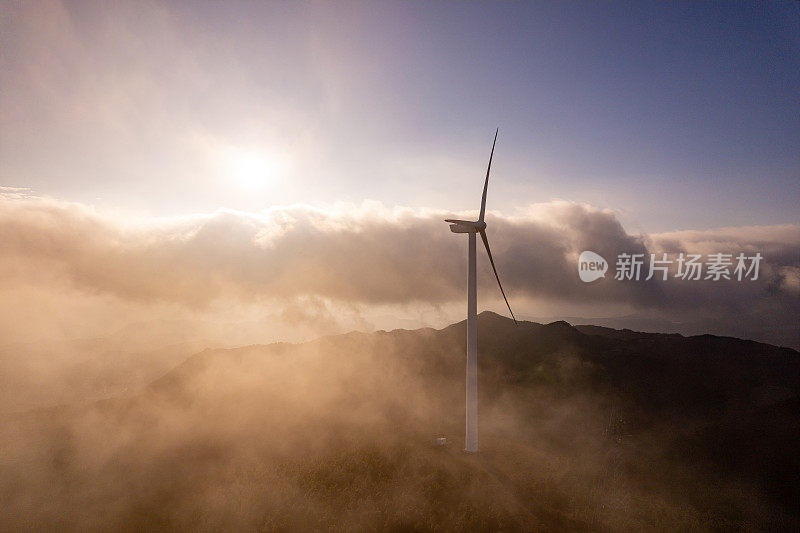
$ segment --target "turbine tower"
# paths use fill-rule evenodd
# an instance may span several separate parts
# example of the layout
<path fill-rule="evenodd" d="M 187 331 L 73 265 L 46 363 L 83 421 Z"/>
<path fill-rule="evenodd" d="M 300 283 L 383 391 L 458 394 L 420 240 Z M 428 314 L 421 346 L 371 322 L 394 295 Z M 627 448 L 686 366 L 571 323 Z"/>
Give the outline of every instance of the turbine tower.
<path fill-rule="evenodd" d="M 486 225 L 484 221 L 489 174 L 498 131 L 496 130 L 485 179 L 479 217 L 477 221 L 470 221 L 454 219 L 444 219 L 450 224 L 450 230 L 455 233 L 467 233 L 469 238 L 468 257 L 467 325 L 467 356 L 466 379 L 466 427 L 465 452 L 478 452 L 477 416 L 478 399 L 477 376 L 477 309 L 476 278 L 476 233 L 480 234 L 503 297 L 516 325 L 516 320 L 508 302 L 493 260 L 486 233 Z"/>

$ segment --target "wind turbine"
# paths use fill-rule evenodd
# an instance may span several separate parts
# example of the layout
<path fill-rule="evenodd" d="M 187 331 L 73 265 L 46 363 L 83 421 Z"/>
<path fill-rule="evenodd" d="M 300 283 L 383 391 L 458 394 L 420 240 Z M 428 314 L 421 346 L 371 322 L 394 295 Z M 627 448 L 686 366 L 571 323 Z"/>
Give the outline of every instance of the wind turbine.
<path fill-rule="evenodd" d="M 489 175 L 498 131 L 496 130 L 486 174 L 479 217 L 477 221 L 470 221 L 454 219 L 445 219 L 450 225 L 450 230 L 455 233 L 467 233 L 469 238 L 468 264 L 467 349 L 466 388 L 466 425 L 465 452 L 477 452 L 478 447 L 477 420 L 477 318 L 476 269 L 476 234 L 480 233 L 501 292 L 513 319 L 517 323 L 503 289 L 493 260 L 486 233 L 486 224 L 484 220 Z"/>

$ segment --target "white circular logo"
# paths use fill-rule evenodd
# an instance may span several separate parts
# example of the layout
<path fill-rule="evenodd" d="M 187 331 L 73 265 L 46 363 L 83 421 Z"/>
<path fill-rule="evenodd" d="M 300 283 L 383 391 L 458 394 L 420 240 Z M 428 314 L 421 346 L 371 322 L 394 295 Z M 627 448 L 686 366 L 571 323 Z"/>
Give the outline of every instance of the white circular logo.
<path fill-rule="evenodd" d="M 608 269 L 608 264 L 604 258 L 595 252 L 589 251 L 583 251 L 578 258 L 578 271 L 580 279 L 584 282 L 591 282 L 603 277 Z"/>

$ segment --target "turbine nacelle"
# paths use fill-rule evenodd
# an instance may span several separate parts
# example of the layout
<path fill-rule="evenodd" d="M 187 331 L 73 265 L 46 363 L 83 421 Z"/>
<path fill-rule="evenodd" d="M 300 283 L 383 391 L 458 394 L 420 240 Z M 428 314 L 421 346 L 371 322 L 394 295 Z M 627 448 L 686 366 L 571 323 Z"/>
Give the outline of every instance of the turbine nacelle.
<path fill-rule="evenodd" d="M 451 232 L 456 233 L 476 233 L 484 231 L 486 228 L 486 223 L 482 221 L 470 221 L 454 219 L 445 219 L 445 221 L 451 223 L 450 228 Z"/>

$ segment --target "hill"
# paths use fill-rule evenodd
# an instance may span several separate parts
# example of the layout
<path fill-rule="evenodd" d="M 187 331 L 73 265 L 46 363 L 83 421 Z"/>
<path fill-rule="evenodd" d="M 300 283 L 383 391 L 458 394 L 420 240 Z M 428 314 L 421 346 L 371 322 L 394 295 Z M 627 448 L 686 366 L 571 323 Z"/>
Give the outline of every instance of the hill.
<path fill-rule="evenodd" d="M 796 451 L 800 445 L 800 354 L 794 350 L 726 337 L 647 334 L 556 322 L 549 324 L 519 323 L 489 312 L 479 315 L 480 454 L 463 454 L 465 322 L 443 328 L 337 335 L 302 344 L 275 344 L 199 352 L 134 396 L 7 417 L 0 431 L 0 496 L 2 529 L 68 529 L 463 530 L 796 529 L 800 522 L 796 507 L 800 474 Z M 434 445 L 439 436 L 448 438 L 445 446 Z"/>

